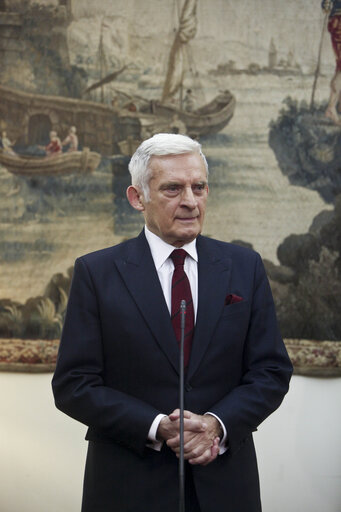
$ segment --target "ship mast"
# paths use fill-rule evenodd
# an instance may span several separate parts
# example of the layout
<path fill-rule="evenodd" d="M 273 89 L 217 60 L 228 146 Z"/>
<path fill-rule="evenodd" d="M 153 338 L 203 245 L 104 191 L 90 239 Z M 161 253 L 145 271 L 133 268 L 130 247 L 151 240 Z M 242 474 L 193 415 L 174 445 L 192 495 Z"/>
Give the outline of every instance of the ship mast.
<path fill-rule="evenodd" d="M 170 51 L 166 76 L 163 89 L 161 102 L 164 102 L 172 98 L 180 90 L 180 101 L 182 101 L 182 89 L 185 71 L 186 49 L 189 41 L 195 37 L 197 29 L 197 18 L 196 16 L 197 0 L 185 0 L 181 13 L 179 23 L 179 27 L 177 31 Z"/>
<path fill-rule="evenodd" d="M 100 78 L 100 82 L 102 81 L 106 73 L 106 59 L 104 50 L 103 37 L 103 32 L 104 24 L 102 19 L 101 27 L 99 45 L 98 51 L 99 63 Z M 101 102 L 104 103 L 104 87 L 102 84 L 100 89 L 101 93 L 100 98 L 101 98 Z"/>

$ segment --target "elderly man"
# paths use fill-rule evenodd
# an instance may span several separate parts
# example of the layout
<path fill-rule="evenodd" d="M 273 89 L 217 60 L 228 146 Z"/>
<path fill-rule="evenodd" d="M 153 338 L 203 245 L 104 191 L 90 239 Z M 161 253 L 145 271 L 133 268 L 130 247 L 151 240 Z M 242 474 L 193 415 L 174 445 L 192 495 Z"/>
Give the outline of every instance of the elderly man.
<path fill-rule="evenodd" d="M 185 396 L 184 445 L 186 473 L 185 496 L 187 512 L 257 512 L 261 510 L 258 475 L 252 433 L 265 418 L 279 406 L 288 388 L 292 368 L 277 326 L 273 301 L 261 259 L 258 254 L 250 250 L 201 236 L 208 193 L 207 164 L 199 143 L 179 134 L 159 134 L 141 143 L 128 165 L 133 181 L 126 191 L 130 204 L 144 216 L 145 228 L 139 236 L 116 246 L 83 256 L 76 261 L 73 280 L 53 385 L 57 408 L 89 426 L 87 437 L 89 443 L 84 483 L 83 512 L 175 512 L 178 508 L 179 400 L 178 391 L 179 369 L 179 301 L 184 298 L 187 302 L 185 334 Z"/>

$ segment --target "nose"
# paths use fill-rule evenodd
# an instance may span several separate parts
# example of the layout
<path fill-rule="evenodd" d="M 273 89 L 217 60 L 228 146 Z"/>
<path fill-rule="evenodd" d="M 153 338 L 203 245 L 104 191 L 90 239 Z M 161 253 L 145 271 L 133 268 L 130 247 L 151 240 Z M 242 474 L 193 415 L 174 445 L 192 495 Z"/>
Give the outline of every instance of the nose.
<path fill-rule="evenodd" d="M 193 192 L 192 188 L 190 186 L 184 188 L 183 191 L 181 199 L 182 199 L 181 204 L 182 206 L 186 206 L 187 208 L 194 209 L 197 207 L 197 200 L 195 195 Z"/>

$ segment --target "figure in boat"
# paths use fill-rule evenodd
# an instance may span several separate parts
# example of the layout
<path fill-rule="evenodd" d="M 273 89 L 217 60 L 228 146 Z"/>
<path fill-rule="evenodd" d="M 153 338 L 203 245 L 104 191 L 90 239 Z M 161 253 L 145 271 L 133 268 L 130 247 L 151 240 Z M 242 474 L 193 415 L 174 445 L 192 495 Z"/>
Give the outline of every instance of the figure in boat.
<path fill-rule="evenodd" d="M 62 147 L 67 146 L 68 146 L 67 152 L 71 152 L 79 150 L 78 149 L 78 144 L 79 144 L 76 127 L 75 126 L 71 126 L 69 130 L 69 132 L 66 138 L 61 142 Z"/>
<path fill-rule="evenodd" d="M 16 154 L 12 148 L 14 146 L 15 142 L 11 142 L 7 135 L 7 133 L 4 129 L 1 134 L 1 149 L 3 153 L 8 155 L 15 156 L 16 156 Z"/>
<path fill-rule="evenodd" d="M 50 142 L 49 143 L 45 148 L 46 156 L 49 157 L 55 157 L 61 154 L 62 152 L 62 145 L 59 137 L 56 131 L 52 130 L 49 134 L 50 138 Z"/>
<path fill-rule="evenodd" d="M 185 111 L 189 112 L 193 112 L 195 109 L 195 105 L 196 103 L 194 95 L 192 89 L 187 89 L 186 94 L 183 101 L 183 107 Z"/>
<path fill-rule="evenodd" d="M 325 115 L 336 124 L 340 124 L 340 121 L 337 108 L 341 98 L 341 0 L 322 0 L 322 8 L 325 13 L 329 13 L 328 30 L 330 32 L 332 45 L 336 60 L 336 67 L 335 72 L 330 84 L 330 96 L 328 106 Z"/>

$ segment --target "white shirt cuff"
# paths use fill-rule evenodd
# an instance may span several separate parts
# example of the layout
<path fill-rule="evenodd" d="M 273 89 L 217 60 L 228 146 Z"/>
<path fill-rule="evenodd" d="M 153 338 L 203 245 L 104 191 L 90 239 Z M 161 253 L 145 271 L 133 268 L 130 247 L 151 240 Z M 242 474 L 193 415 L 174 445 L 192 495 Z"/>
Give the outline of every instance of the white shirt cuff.
<path fill-rule="evenodd" d="M 225 453 L 227 451 L 228 447 L 226 444 L 227 436 L 227 432 L 224 424 L 217 415 L 211 412 L 207 412 L 204 414 L 208 414 L 214 416 L 219 422 L 221 426 L 223 432 L 223 436 L 219 444 L 219 455 L 221 455 Z"/>
<path fill-rule="evenodd" d="M 148 435 L 148 441 L 146 445 L 150 448 L 155 450 L 156 451 L 161 451 L 162 445 L 163 445 L 163 441 L 161 441 L 157 440 L 156 436 L 159 425 L 162 418 L 166 416 L 165 414 L 158 414 L 153 421 L 149 430 Z"/>

